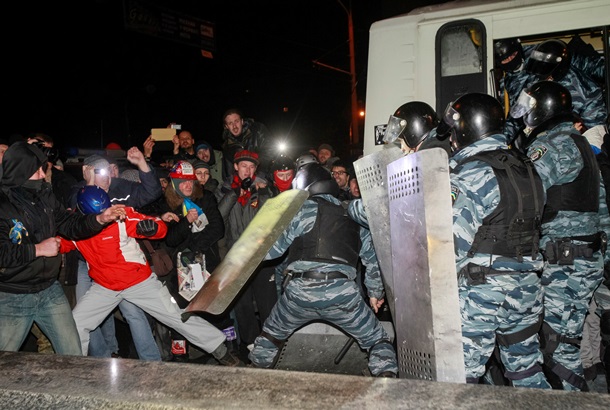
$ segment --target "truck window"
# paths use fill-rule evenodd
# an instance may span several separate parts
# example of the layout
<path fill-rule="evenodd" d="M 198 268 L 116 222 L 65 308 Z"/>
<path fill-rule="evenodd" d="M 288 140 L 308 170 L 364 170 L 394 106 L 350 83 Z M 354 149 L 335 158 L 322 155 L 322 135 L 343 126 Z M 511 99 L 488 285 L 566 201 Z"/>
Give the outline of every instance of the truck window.
<path fill-rule="evenodd" d="M 441 113 L 448 104 L 464 94 L 474 92 L 487 93 L 486 71 L 486 49 L 485 45 L 486 37 L 484 24 L 477 20 L 464 20 L 445 24 L 438 31 L 436 39 L 436 85 L 436 111 Z"/>

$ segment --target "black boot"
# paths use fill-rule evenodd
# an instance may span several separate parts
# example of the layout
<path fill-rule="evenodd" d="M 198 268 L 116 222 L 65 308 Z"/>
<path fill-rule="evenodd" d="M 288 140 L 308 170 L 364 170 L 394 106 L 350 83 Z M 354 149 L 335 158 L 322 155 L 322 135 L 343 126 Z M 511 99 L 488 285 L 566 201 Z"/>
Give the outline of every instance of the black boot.
<path fill-rule="evenodd" d="M 232 367 L 245 367 L 244 362 L 240 360 L 237 356 L 235 356 L 231 350 L 227 349 L 226 345 L 223 343 L 211 353 L 217 361 L 218 361 L 220 365 Z"/>

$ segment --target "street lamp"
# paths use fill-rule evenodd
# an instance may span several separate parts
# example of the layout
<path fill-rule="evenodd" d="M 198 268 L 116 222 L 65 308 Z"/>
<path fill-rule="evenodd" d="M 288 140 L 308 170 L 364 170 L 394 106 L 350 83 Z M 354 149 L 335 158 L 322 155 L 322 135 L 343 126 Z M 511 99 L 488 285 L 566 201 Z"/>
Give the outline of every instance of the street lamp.
<path fill-rule="evenodd" d="M 347 14 L 348 18 L 349 51 L 350 55 L 351 92 L 351 111 L 352 115 L 351 128 L 351 133 L 350 140 L 352 147 L 360 143 L 359 133 L 357 88 L 356 73 L 355 57 L 354 34 L 351 1 L 349 10 L 340 0 L 337 1 Z"/>
<path fill-rule="evenodd" d="M 357 83 L 355 59 L 354 32 L 351 5 L 351 1 L 349 9 L 339 0 L 337 0 L 340 6 L 344 9 L 348 17 L 349 52 L 350 54 L 350 72 L 320 62 L 314 59 L 313 63 L 320 66 L 337 71 L 350 75 L 351 81 L 351 116 L 350 139 L 350 145 L 352 149 L 360 143 L 359 130 L 359 116 L 357 92 Z"/>

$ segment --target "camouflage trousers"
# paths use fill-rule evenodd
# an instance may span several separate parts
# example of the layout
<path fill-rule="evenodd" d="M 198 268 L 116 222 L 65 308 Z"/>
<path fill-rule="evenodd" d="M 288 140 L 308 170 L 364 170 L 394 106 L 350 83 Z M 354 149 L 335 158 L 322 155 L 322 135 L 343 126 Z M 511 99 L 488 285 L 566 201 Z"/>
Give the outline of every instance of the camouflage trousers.
<path fill-rule="evenodd" d="M 539 388 L 550 388 L 542 370 L 543 357 L 541 353 L 537 328 L 543 309 L 543 293 L 537 273 L 523 273 L 515 275 L 499 275 L 487 276 L 485 284 L 469 285 L 466 278 L 460 278 L 459 296 L 462 324 L 462 336 L 466 377 L 472 383 L 485 374 L 485 366 L 492 354 L 496 343 L 496 335 L 510 335 L 531 327 L 533 334 L 523 340 L 507 345 L 499 344 L 500 356 L 505 369 L 505 376 L 512 381 L 513 386 Z"/>
<path fill-rule="evenodd" d="M 293 332 L 309 322 L 323 320 L 333 324 L 352 336 L 364 350 L 368 351 L 368 366 L 373 377 L 386 371 L 398 374 L 396 353 L 388 335 L 374 313 L 369 307 L 361 295 L 359 288 L 353 280 L 342 279 L 325 281 L 321 280 L 293 279 L 289 283 L 263 326 L 263 332 L 280 341 L 286 341 Z M 248 356 L 256 367 L 268 368 L 273 366 L 280 349 L 270 340 L 262 335 L 256 338 L 253 349 Z"/>
<path fill-rule="evenodd" d="M 542 283 L 544 290 L 544 323 L 560 335 L 575 340 L 581 339 L 585 320 L 594 291 L 600 285 L 603 275 L 603 264 L 601 260 L 601 254 L 598 250 L 592 259 L 576 258 L 573 265 L 567 265 L 545 264 L 542 277 Z M 584 380 L 584 372 L 578 343 L 569 343 L 559 342 L 553 352 L 544 352 L 556 363 Z M 562 385 L 564 390 L 580 390 L 580 388 L 568 382 L 565 378 L 560 376 Z"/>

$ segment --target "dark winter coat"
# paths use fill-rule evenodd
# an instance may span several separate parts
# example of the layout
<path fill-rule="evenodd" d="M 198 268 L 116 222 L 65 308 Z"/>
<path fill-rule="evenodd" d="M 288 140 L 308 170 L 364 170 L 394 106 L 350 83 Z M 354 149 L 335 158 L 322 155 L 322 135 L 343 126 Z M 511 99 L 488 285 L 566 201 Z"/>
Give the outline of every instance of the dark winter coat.
<path fill-rule="evenodd" d="M 52 192 L 51 185 L 43 181 L 39 189 L 27 188 L 23 186 L 42 164 L 46 162 L 46 158 L 38 148 L 24 142 L 16 142 L 5 153 L 2 165 L 2 175 L 0 186 L 0 291 L 11 293 L 36 293 L 48 288 L 57 280 L 61 263 L 61 255 L 50 257 L 36 257 L 35 245 L 58 234 L 69 239 L 79 240 L 96 234 L 102 230 L 104 225 L 98 223 L 95 215 L 84 215 L 67 211 Z"/>

